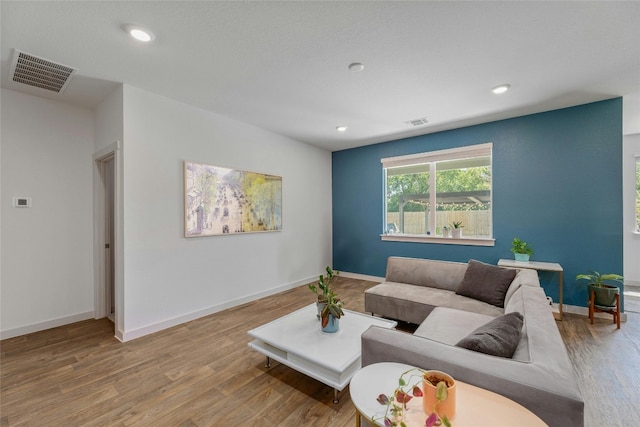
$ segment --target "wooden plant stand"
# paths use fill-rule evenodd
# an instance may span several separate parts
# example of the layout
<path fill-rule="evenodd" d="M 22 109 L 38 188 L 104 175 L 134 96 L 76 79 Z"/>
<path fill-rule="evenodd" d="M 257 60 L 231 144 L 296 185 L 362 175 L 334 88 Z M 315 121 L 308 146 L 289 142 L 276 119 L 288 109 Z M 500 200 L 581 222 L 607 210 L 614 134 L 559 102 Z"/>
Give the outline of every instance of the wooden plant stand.
<path fill-rule="evenodd" d="M 604 308 L 601 306 L 595 306 L 595 291 L 591 290 L 589 298 L 589 313 L 590 323 L 593 324 L 594 322 L 594 314 L 597 312 L 601 312 L 608 313 L 613 315 L 613 323 L 617 324 L 617 329 L 620 329 L 620 293 L 616 294 L 615 302 L 615 306 L 608 308 Z"/>

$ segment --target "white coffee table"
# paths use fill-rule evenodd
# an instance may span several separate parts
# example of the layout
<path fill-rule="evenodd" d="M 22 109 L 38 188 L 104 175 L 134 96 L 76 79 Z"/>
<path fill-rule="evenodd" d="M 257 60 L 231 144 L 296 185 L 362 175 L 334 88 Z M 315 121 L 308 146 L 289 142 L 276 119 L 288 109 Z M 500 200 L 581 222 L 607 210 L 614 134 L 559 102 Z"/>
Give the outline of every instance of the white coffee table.
<path fill-rule="evenodd" d="M 499 394 L 456 380 L 456 415 L 451 426 L 476 426 L 480 425 L 503 426 L 535 427 L 547 425 L 540 418 L 523 406 Z M 384 427 L 384 421 L 382 417 L 385 412 L 385 406 L 379 404 L 376 399 L 381 394 L 391 395 L 397 387 L 400 374 L 413 368 L 405 364 L 386 362 L 370 365 L 360 370 L 353 376 L 350 387 L 351 400 L 356 409 L 356 426 L 361 426 L 361 416 L 369 422 L 375 417 L 374 425 Z M 408 427 L 424 426 L 426 416 L 423 411 L 422 398 L 413 398 L 408 404 L 407 416 L 405 420 Z"/>
<path fill-rule="evenodd" d="M 276 360 L 329 386 L 334 388 L 334 403 L 337 403 L 338 392 L 344 389 L 349 383 L 352 377 L 361 368 L 361 334 L 372 325 L 393 329 L 398 323 L 392 321 L 344 309 L 345 314 L 340 320 L 340 330 L 335 333 L 325 333 L 321 331 L 320 322 L 317 316 L 317 309 L 314 303 L 252 330 L 248 331 L 248 335 L 255 339 L 248 344 L 250 348 L 264 354 L 267 358 L 266 367 L 270 367 L 270 359 Z"/>

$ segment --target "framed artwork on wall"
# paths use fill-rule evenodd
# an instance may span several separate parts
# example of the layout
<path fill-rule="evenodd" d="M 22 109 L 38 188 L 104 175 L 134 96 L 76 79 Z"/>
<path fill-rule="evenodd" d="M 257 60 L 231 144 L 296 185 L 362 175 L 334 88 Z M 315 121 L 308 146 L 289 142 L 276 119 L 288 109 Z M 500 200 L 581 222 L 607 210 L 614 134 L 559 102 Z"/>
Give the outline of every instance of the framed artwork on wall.
<path fill-rule="evenodd" d="M 192 237 L 222 235 L 244 233 L 282 231 L 282 177 L 185 161 L 184 166 L 184 199 L 185 237 Z"/>

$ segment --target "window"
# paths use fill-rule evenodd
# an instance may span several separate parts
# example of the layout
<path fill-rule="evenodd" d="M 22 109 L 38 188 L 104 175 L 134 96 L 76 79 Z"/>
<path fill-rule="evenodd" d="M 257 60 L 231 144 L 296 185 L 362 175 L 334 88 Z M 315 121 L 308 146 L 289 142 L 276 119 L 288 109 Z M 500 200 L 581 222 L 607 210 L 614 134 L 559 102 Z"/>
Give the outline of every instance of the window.
<path fill-rule="evenodd" d="M 492 143 L 483 144 L 453 149 L 382 159 L 385 181 L 385 215 L 384 236 L 419 236 L 429 241 L 450 237 L 455 223 L 462 227 L 462 237 L 467 245 L 469 239 L 492 239 L 491 191 L 492 187 Z"/>

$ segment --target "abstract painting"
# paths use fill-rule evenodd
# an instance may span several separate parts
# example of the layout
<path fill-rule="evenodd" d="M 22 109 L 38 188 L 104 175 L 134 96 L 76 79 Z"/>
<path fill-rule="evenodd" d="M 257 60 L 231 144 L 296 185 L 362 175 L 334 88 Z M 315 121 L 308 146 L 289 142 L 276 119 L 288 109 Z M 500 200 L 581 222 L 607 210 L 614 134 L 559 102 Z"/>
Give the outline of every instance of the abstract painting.
<path fill-rule="evenodd" d="M 259 232 L 282 231 L 282 177 L 184 161 L 185 207 L 185 236 L 190 237 Z"/>

